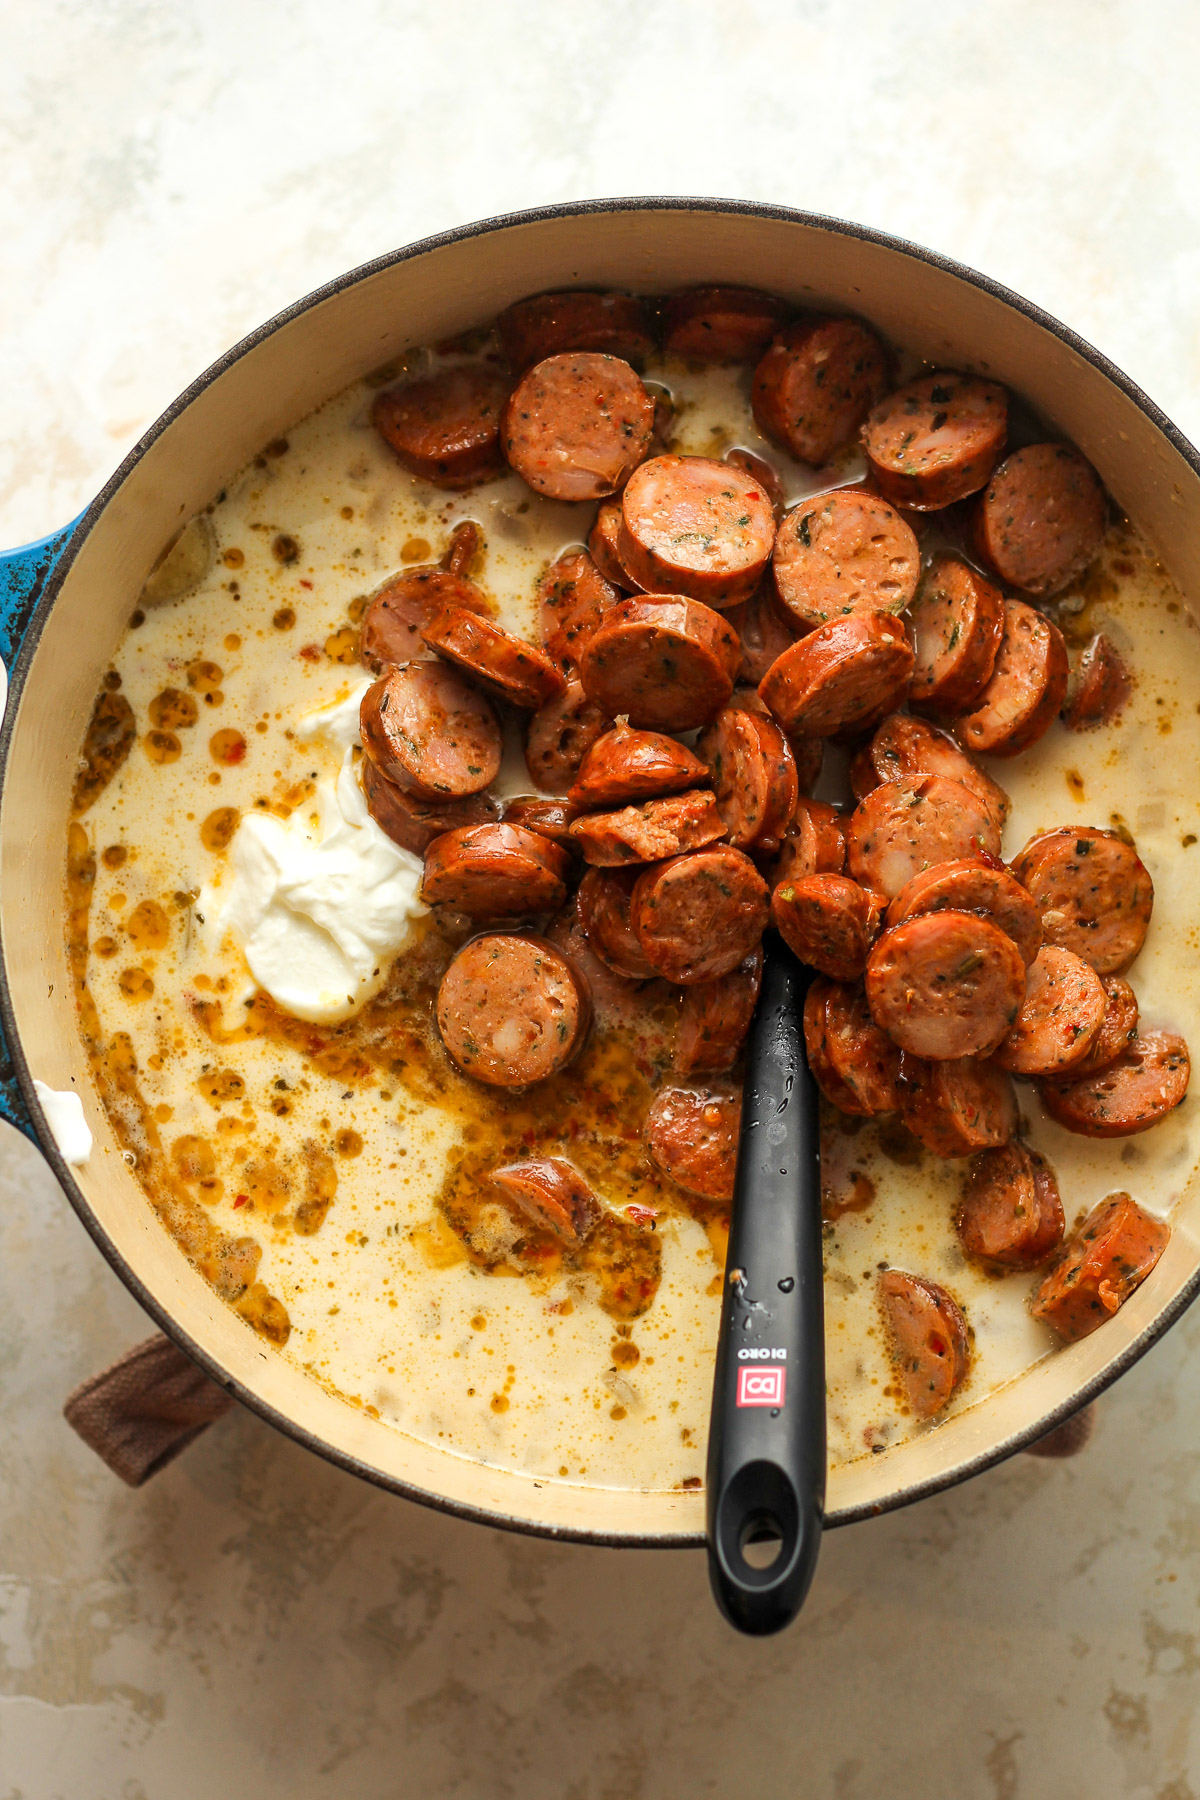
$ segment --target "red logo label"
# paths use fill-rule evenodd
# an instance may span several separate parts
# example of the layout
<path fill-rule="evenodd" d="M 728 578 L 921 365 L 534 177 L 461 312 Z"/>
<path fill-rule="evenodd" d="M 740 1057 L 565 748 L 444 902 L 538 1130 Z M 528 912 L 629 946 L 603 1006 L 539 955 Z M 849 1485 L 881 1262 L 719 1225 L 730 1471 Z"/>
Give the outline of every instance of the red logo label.
<path fill-rule="evenodd" d="M 753 1407 L 758 1406 L 780 1408 L 784 1405 L 786 1386 L 786 1366 L 754 1367 L 742 1365 L 738 1369 L 736 1403 L 738 1407 Z"/>

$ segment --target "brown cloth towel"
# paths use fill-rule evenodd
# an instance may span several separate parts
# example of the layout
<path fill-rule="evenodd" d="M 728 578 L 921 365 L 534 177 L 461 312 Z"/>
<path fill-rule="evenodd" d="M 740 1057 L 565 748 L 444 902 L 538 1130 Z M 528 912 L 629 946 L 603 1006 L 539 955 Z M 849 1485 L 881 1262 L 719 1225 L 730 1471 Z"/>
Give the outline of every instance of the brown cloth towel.
<path fill-rule="evenodd" d="M 167 1337 L 159 1333 L 129 1350 L 111 1366 L 77 1386 L 62 1408 L 67 1422 L 116 1475 L 132 1487 L 140 1486 L 193 1442 L 209 1425 L 233 1408 L 233 1398 L 207 1376 Z"/>

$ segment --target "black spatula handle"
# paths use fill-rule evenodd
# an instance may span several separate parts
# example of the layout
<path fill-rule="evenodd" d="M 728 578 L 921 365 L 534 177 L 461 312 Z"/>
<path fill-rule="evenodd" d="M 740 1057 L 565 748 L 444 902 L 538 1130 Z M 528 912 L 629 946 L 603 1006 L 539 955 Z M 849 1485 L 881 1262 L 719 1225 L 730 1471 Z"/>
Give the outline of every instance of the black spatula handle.
<path fill-rule="evenodd" d="M 818 1555 L 824 1504 L 826 1457 L 823 1288 L 817 1091 L 804 1052 L 802 1009 L 809 976 L 773 934 L 768 935 L 761 993 L 748 1041 L 741 1134 L 715 1378 L 707 1466 L 707 1520 L 710 1576 L 716 1599 L 727 1619 L 740 1631 L 761 1636 L 779 1630 L 794 1618 L 808 1590 Z M 778 1554 L 768 1568 L 753 1551 L 779 1538 Z"/>

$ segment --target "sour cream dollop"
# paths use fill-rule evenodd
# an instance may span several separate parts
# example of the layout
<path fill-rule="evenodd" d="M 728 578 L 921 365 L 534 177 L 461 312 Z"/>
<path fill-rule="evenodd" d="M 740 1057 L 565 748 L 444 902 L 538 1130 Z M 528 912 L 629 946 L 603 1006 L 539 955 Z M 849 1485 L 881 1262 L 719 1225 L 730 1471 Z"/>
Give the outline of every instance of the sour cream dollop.
<path fill-rule="evenodd" d="M 383 982 L 389 963 L 407 944 L 413 920 L 429 909 L 419 900 L 422 860 L 396 845 L 371 818 L 355 769 L 354 747 L 359 741 L 359 703 L 370 683 L 364 681 L 345 700 L 307 716 L 297 727 L 297 737 L 323 740 L 343 755 L 338 777 L 319 780 L 314 807 L 306 807 L 285 820 L 254 813 L 244 817 L 231 843 L 229 888 L 203 890 L 198 906 L 214 945 L 229 931 L 238 940 L 255 981 L 286 1012 L 311 1023 L 335 1023 L 356 1013 Z"/>
<path fill-rule="evenodd" d="M 73 1090 L 56 1090 L 34 1077 L 34 1087 L 54 1140 L 65 1162 L 70 1166 L 80 1167 L 89 1160 L 93 1147 L 93 1135 L 86 1121 L 80 1096 Z"/>

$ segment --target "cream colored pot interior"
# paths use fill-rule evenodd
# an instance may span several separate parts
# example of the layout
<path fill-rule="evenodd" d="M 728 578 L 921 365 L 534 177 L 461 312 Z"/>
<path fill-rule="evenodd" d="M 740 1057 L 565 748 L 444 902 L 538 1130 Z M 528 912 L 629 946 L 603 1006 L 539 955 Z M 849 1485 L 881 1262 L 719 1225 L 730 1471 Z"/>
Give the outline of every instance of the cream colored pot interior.
<path fill-rule="evenodd" d="M 1184 457 L 1133 400 L 1053 332 L 952 272 L 898 249 L 802 220 L 680 207 L 534 218 L 459 238 L 374 270 L 306 308 L 233 360 L 166 425 L 110 498 L 65 578 L 20 695 L 0 816 L 0 920 L 11 999 L 27 1069 L 58 1088 L 90 1082 L 76 1030 L 63 942 L 62 901 L 68 799 L 75 760 L 99 682 L 151 565 L 172 533 L 263 445 L 344 385 L 409 346 L 444 337 L 488 317 L 521 294 L 551 287 L 600 284 L 657 290 L 697 281 L 755 282 L 798 301 L 860 311 L 890 336 L 934 360 L 981 369 L 1020 391 L 1095 463 L 1113 494 L 1151 538 L 1189 599 L 1200 591 L 1200 481 Z M 111 1255 L 171 1328 L 278 1422 L 371 1477 L 442 1504 L 531 1529 L 609 1539 L 695 1542 L 703 1530 L 703 1499 L 696 1494 L 600 1492 L 500 1472 L 411 1440 L 324 1392 L 258 1339 L 207 1287 L 162 1228 L 123 1162 L 114 1138 L 103 1130 L 76 1187 Z M 855 1515 L 948 1480 L 1048 1418 L 1119 1363 L 1180 1299 L 1200 1264 L 1200 1196 L 1192 1192 L 1176 1215 L 1174 1236 L 1156 1275 L 1103 1331 L 1053 1357 L 1001 1392 L 913 1442 L 833 1473 L 828 1492 L 832 1516 Z"/>

